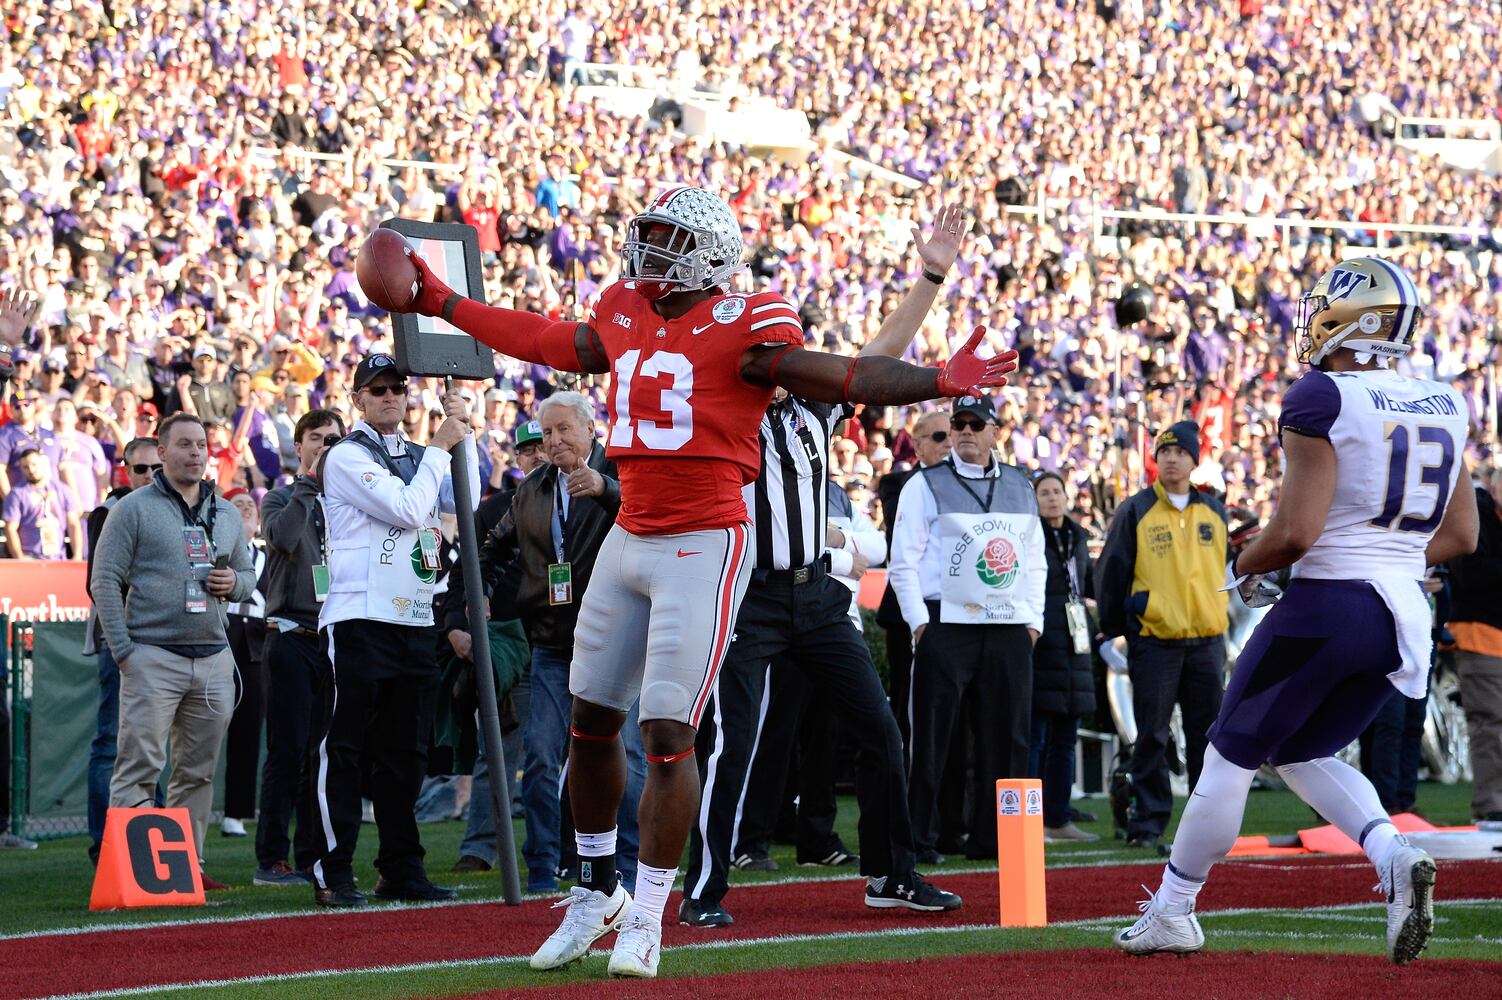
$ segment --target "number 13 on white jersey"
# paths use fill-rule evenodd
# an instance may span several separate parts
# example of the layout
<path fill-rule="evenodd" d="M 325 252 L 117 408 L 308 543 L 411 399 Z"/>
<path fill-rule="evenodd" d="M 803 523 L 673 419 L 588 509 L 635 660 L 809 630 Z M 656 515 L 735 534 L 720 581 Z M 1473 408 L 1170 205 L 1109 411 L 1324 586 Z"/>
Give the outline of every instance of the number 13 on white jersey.
<path fill-rule="evenodd" d="M 611 447 L 630 448 L 638 442 L 644 448 L 661 451 L 677 451 L 691 439 L 693 432 L 693 416 L 690 401 L 693 389 L 693 368 L 687 357 L 680 353 L 659 351 L 641 361 L 641 349 L 625 351 L 615 362 L 615 413 L 609 440 Z M 669 415 L 670 420 L 667 424 L 632 416 L 631 397 L 634 379 L 638 375 L 649 378 L 672 376 L 672 385 L 658 392 L 657 408 Z"/>

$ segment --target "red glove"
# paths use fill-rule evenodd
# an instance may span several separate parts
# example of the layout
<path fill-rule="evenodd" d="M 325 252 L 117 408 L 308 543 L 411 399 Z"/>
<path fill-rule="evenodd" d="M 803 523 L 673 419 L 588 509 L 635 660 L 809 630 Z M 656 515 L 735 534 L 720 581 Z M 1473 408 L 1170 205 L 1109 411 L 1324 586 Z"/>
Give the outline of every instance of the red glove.
<path fill-rule="evenodd" d="M 410 309 L 422 315 L 433 317 L 441 316 L 445 302 L 455 293 L 438 278 L 420 255 L 409 246 L 405 251 L 418 273 L 419 289 Z"/>
<path fill-rule="evenodd" d="M 1018 353 L 1011 349 L 986 359 L 979 358 L 974 352 L 986 335 L 986 326 L 976 326 L 968 341 L 949 360 L 940 371 L 937 384 L 938 391 L 945 397 L 977 396 L 984 389 L 1005 386 L 1008 381 L 1006 376 L 1016 370 Z"/>

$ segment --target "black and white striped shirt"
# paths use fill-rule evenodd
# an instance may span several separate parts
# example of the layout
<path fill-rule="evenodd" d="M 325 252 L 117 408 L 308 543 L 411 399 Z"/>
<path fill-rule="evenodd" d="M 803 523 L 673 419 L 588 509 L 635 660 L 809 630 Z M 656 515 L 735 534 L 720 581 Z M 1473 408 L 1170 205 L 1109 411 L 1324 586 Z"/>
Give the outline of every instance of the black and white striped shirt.
<path fill-rule="evenodd" d="M 825 549 L 827 467 L 833 429 L 853 414 L 852 406 L 804 401 L 790 397 L 766 410 L 760 425 L 761 468 L 755 483 L 746 487 L 747 508 L 755 524 L 757 569 L 784 570 L 800 568 L 814 562 Z"/>

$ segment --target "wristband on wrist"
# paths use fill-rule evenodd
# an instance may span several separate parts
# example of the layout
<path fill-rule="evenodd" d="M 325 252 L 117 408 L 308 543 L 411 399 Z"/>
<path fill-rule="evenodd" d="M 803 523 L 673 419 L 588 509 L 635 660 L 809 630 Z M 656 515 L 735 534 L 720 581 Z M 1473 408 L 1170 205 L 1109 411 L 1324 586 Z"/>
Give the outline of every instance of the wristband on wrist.
<path fill-rule="evenodd" d="M 945 281 L 945 276 L 931 270 L 924 268 L 922 272 L 922 277 L 936 285 L 942 285 Z"/>

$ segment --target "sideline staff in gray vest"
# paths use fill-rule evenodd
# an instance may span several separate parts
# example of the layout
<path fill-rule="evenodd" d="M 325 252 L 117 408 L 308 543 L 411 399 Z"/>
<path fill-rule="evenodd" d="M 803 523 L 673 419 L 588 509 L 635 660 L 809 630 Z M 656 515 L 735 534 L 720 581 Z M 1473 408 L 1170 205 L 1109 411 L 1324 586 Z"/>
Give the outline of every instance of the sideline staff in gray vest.
<path fill-rule="evenodd" d="M 932 863 L 937 856 L 937 798 L 954 726 L 961 710 L 970 712 L 975 736 L 974 791 L 967 858 L 995 857 L 995 814 L 989 807 L 997 778 L 1027 775 L 1032 693 L 1032 647 L 1042 629 L 1047 575 L 1046 553 L 1035 494 L 1023 470 L 997 462 L 992 450 L 998 433 L 990 398 L 960 397 L 950 417 L 954 451 L 949 458 L 914 475 L 901 492 L 893 533 L 889 580 L 915 640 L 915 661 L 909 711 L 912 735 L 909 792 L 919 862 Z"/>
<path fill-rule="evenodd" d="M 399 433 L 407 402 L 407 382 L 390 354 L 373 354 L 361 361 L 354 375 L 354 401 L 362 416 L 348 435 L 326 452 L 321 473 L 328 538 L 327 596 L 318 621 L 334 671 L 332 695 L 311 766 L 317 777 L 315 794 L 325 842 L 314 868 L 316 902 L 324 906 L 357 907 L 367 901 L 355 888 L 352 860 L 360 827 L 362 756 L 369 760 L 369 785 L 380 839 L 375 894 L 378 898 L 434 901 L 457 895 L 428 881 L 413 806 L 426 768 L 439 676 L 433 594 L 441 563 L 439 513 L 455 510 L 449 451 L 467 432 L 468 404 L 456 389 L 444 396 L 446 419 L 423 449 Z M 477 456 L 469 449 L 470 497 L 480 497 Z"/>

